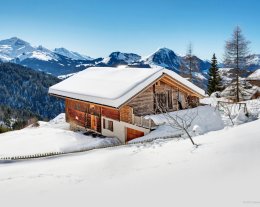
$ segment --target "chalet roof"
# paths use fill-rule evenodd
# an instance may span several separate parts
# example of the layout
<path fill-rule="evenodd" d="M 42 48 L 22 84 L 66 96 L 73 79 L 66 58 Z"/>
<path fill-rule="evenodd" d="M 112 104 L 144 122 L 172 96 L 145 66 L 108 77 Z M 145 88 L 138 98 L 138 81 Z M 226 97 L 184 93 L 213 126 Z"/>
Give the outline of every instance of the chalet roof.
<path fill-rule="evenodd" d="M 166 74 L 178 82 L 179 82 L 188 88 L 194 93 L 200 96 L 205 96 L 205 92 L 201 89 L 179 75 L 172 71 L 166 69 L 152 68 L 125 68 L 103 67 L 91 67 L 80 72 L 76 74 L 49 88 L 49 94 L 60 95 L 58 96 L 68 97 L 81 100 L 95 103 L 115 107 L 119 107 L 127 101 L 159 78 L 164 74 Z"/>
<path fill-rule="evenodd" d="M 252 74 L 247 77 L 247 80 L 260 80 L 260 69 L 256 69 L 258 70 L 255 70 Z"/>
<path fill-rule="evenodd" d="M 242 100 L 250 100 L 255 94 L 260 92 L 260 87 L 256 86 L 253 85 L 246 81 L 247 80 L 240 79 L 239 82 L 239 98 Z M 233 82 L 226 88 L 221 93 L 221 97 L 223 97 L 235 99 L 236 97 L 236 84 L 237 83 Z"/>

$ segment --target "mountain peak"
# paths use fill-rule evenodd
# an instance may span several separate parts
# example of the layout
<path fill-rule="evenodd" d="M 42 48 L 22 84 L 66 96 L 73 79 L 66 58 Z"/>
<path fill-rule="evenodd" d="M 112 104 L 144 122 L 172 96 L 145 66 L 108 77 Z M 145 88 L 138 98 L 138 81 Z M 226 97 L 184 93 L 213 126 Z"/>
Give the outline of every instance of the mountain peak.
<path fill-rule="evenodd" d="M 125 53 L 118 51 L 114 52 L 112 52 L 109 56 L 102 61 L 103 63 L 108 65 L 110 66 L 114 66 L 120 64 L 131 64 L 140 60 L 141 58 L 141 56 L 134 53 Z"/>
<path fill-rule="evenodd" d="M 174 54 L 174 51 L 168 48 L 164 47 L 160 48 L 155 52 L 164 52 L 169 53 L 173 52 Z"/>
<path fill-rule="evenodd" d="M 30 45 L 29 43 L 17 37 L 13 37 L 8 39 L 2 40 L 1 39 L 0 44 L 15 45 Z"/>
<path fill-rule="evenodd" d="M 159 49 L 151 55 L 144 59 L 144 61 L 146 64 L 150 64 L 150 65 L 162 67 L 176 71 L 178 71 L 180 67 L 181 63 L 181 59 L 170 49 L 164 47 Z"/>

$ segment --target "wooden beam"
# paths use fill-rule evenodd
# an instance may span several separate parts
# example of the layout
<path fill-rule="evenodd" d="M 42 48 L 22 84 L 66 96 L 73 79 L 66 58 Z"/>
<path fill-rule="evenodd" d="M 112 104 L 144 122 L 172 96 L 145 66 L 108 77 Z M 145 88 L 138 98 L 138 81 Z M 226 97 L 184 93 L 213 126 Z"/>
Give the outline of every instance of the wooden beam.
<path fill-rule="evenodd" d="M 54 94 L 48 94 L 50 95 L 58 98 L 67 99 L 69 100 L 81 102 L 95 105 L 102 107 L 119 110 L 118 108 L 110 106 L 99 104 L 92 102 L 85 101 L 83 100 L 72 98 L 64 96 L 62 96 Z"/>

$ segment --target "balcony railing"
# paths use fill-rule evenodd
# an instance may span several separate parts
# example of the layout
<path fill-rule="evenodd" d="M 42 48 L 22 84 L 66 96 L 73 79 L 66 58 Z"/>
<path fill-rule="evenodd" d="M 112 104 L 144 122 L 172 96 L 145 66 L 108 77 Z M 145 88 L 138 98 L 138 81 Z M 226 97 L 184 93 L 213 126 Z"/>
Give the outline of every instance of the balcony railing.
<path fill-rule="evenodd" d="M 133 115 L 133 124 L 137 126 L 149 129 L 152 129 L 156 127 L 156 126 L 152 119 L 146 119 L 142 116 L 137 116 Z"/>

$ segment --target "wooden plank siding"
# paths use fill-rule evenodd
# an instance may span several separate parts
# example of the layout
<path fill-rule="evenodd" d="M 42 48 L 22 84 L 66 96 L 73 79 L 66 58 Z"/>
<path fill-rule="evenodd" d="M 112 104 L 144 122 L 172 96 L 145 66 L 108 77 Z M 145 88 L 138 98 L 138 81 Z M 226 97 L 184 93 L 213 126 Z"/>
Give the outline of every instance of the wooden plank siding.
<path fill-rule="evenodd" d="M 156 113 L 155 112 L 155 105 L 156 107 L 155 98 L 155 94 L 158 93 L 164 93 L 168 91 L 171 93 L 172 102 L 172 106 L 169 111 L 174 111 L 178 110 L 178 106 L 177 99 L 178 93 L 177 88 L 175 88 L 167 84 L 162 81 L 160 81 L 155 84 L 151 86 L 131 100 L 127 105 L 128 106 L 132 108 L 133 108 L 133 114 L 137 116 L 143 116 Z"/>
<path fill-rule="evenodd" d="M 123 106 L 120 110 L 120 121 L 126 122 L 127 123 L 132 124 L 133 120 L 133 108 L 129 106 L 125 105 L 127 106 Z"/>
<path fill-rule="evenodd" d="M 86 102 L 70 99 L 66 99 L 65 103 L 66 117 L 66 121 L 94 131 L 100 132 L 101 134 L 101 116 L 102 116 L 115 120 L 120 121 L 120 111 L 117 109 L 105 107 L 98 105 Z"/>
<path fill-rule="evenodd" d="M 151 85 L 150 87 L 138 95 L 126 105 L 132 108 L 133 108 L 133 113 L 136 115 L 140 116 L 149 114 L 153 114 L 154 112 L 154 101 L 153 88 Z"/>
<path fill-rule="evenodd" d="M 101 133 L 101 107 L 98 105 L 92 104 L 85 102 L 75 100 L 67 99 L 66 99 L 65 103 L 66 117 L 66 121 L 78 125 L 87 129 L 95 130 L 96 131 L 100 133 Z M 94 121 L 92 120 L 95 119 Z"/>
<path fill-rule="evenodd" d="M 105 107 L 107 108 L 100 107 L 102 108 L 101 110 L 102 116 L 112 119 L 119 121 L 120 121 L 120 111 L 116 109 L 112 108 L 109 108 Z"/>

